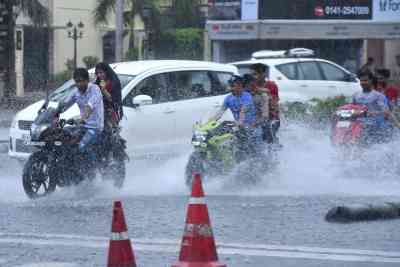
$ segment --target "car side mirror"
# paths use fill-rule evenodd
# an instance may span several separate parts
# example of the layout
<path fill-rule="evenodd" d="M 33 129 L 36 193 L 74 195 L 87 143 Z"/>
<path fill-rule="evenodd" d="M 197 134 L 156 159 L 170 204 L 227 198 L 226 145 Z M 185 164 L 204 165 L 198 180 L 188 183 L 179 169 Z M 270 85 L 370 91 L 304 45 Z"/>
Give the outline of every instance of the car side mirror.
<path fill-rule="evenodd" d="M 345 77 L 345 81 L 350 82 L 357 82 L 357 75 L 353 73 L 346 73 Z"/>
<path fill-rule="evenodd" d="M 153 102 L 151 97 L 147 95 L 138 95 L 133 98 L 132 103 L 134 107 L 137 107 L 145 105 L 151 105 Z"/>

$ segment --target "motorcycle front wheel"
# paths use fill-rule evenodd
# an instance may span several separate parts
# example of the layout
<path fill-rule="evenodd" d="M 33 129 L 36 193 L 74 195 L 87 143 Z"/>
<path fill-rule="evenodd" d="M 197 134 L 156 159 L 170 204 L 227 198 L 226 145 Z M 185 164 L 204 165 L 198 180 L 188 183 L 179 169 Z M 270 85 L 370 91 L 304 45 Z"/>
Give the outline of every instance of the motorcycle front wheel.
<path fill-rule="evenodd" d="M 116 158 L 112 158 L 111 160 L 106 167 L 101 169 L 100 172 L 104 180 L 113 180 L 113 183 L 115 187 L 119 189 L 123 187 L 126 175 L 126 166 L 125 161 L 124 159 Z"/>
<path fill-rule="evenodd" d="M 55 191 L 57 183 L 56 179 L 51 175 L 49 163 L 49 159 L 43 152 L 39 151 L 32 154 L 27 161 L 24 166 L 22 179 L 23 185 L 24 190 L 28 197 L 32 199 L 43 197 Z"/>

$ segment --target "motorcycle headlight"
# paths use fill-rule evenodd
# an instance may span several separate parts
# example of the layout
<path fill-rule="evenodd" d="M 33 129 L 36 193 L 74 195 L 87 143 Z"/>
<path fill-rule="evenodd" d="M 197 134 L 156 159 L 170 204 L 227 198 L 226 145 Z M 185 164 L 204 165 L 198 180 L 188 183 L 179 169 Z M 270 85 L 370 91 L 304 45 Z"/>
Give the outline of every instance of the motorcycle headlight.
<path fill-rule="evenodd" d="M 198 131 L 195 131 L 193 135 L 193 141 L 201 142 L 205 142 L 206 140 L 206 133 Z"/>
<path fill-rule="evenodd" d="M 336 112 L 336 115 L 343 118 L 348 118 L 352 117 L 355 112 L 353 111 L 355 110 L 340 110 Z"/>

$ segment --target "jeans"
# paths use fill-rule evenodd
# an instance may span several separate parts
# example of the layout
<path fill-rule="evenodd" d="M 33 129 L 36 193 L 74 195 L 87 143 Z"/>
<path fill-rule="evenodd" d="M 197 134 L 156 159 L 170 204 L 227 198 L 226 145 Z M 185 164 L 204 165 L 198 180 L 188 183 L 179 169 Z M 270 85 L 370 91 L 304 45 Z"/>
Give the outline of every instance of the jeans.
<path fill-rule="evenodd" d="M 99 130 L 95 129 L 86 129 L 86 131 L 79 143 L 79 152 L 88 156 L 89 164 L 94 164 L 96 160 L 96 152 L 94 147 L 92 146 L 98 143 L 98 140 L 101 132 Z"/>

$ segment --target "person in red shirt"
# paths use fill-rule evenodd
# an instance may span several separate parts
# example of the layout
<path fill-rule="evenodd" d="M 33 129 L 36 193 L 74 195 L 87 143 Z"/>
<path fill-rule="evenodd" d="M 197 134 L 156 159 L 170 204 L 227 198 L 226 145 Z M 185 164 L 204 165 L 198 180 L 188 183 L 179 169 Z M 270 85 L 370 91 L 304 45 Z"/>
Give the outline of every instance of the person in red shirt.
<path fill-rule="evenodd" d="M 381 76 L 378 76 L 377 79 L 376 86 L 376 90 L 382 93 L 387 97 L 389 101 L 389 105 L 391 109 L 393 109 L 397 106 L 397 102 L 399 97 L 399 89 L 393 85 L 388 85 L 386 80 L 385 77 Z"/>
<path fill-rule="evenodd" d="M 279 139 L 278 139 L 277 135 L 280 125 L 279 97 L 279 92 L 278 87 L 275 82 L 272 81 L 267 78 L 265 73 L 266 71 L 266 66 L 260 63 L 256 63 L 251 66 L 252 71 L 253 71 L 252 75 L 256 78 L 256 84 L 260 89 L 261 91 L 265 91 L 269 97 L 269 131 L 266 129 L 264 129 L 264 136 L 267 136 L 263 139 L 268 143 L 279 143 Z"/>

